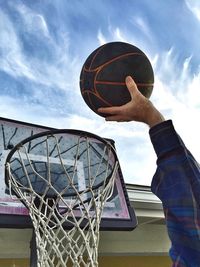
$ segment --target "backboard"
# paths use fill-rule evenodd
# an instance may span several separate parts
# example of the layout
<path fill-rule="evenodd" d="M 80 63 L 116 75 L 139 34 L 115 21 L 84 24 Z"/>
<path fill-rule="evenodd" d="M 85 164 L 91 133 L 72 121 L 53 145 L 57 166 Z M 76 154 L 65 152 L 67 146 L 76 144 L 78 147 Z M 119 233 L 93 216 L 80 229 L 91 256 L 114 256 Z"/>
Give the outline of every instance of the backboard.
<path fill-rule="evenodd" d="M 28 210 L 14 195 L 10 196 L 9 191 L 5 183 L 5 161 L 9 153 L 15 145 L 35 134 L 49 130 L 50 128 L 33 124 L 11 120 L 10 119 L 0 118 L 0 176 L 1 174 L 0 183 L 0 227 L 11 228 L 31 228 L 32 224 L 28 214 Z M 106 203 L 103 212 L 101 223 L 101 230 L 131 230 L 135 228 L 137 224 L 137 222 L 133 208 L 130 205 L 121 169 L 119 169 L 116 175 L 114 189 L 112 195 Z M 81 168 L 81 163 L 77 174 L 77 184 L 78 188 L 82 187 L 86 181 L 84 181 L 84 172 Z M 38 151 L 38 155 L 34 155 L 39 163 L 45 160 Z M 54 158 L 54 165 L 58 165 L 56 168 L 60 168 Z M 95 148 L 96 153 L 98 153 L 98 143 Z M 68 160 L 68 165 L 73 164 Z M 30 158 L 34 156 L 30 154 Z M 114 144 L 114 141 L 110 140 Z M 78 217 L 78 210 L 77 215 Z"/>

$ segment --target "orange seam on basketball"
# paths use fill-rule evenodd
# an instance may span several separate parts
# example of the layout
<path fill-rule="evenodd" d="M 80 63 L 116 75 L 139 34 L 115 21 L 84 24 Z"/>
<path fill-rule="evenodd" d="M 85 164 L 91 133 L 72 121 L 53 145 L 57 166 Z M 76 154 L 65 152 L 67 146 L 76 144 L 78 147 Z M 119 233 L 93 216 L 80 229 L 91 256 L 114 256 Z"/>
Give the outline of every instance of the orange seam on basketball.
<path fill-rule="evenodd" d="M 91 68 L 92 64 L 99 52 L 103 49 L 105 45 L 104 45 L 100 48 L 99 48 L 93 57 L 92 61 L 91 59 L 91 65 L 90 63 L 89 70 Z"/>
<path fill-rule="evenodd" d="M 99 75 L 100 70 L 99 68 L 96 72 L 94 79 L 94 88 L 95 94 L 96 92 L 98 96 L 100 96 L 96 87 L 96 80 L 98 73 Z"/>
<path fill-rule="evenodd" d="M 109 106 L 112 106 L 112 104 L 108 102 L 104 99 L 98 94 L 95 94 L 95 93 L 88 90 L 86 90 L 85 89 L 84 94 L 87 94 L 89 96 L 91 94 L 98 98 L 103 102 Z"/>
<path fill-rule="evenodd" d="M 125 82 L 117 82 L 103 81 L 94 81 L 94 84 L 100 84 L 113 85 L 125 85 Z"/>
<path fill-rule="evenodd" d="M 103 81 L 94 81 L 94 84 L 98 84 L 113 85 L 125 85 L 125 83 L 123 82 L 117 82 Z M 142 86 L 146 87 L 144 86 L 152 86 L 155 84 L 153 83 L 136 83 L 138 87 Z"/>
<path fill-rule="evenodd" d="M 84 70 L 89 72 L 92 71 L 96 71 L 103 68 L 105 66 L 111 63 L 112 62 L 113 62 L 119 59 L 127 56 L 134 55 L 145 56 L 143 57 L 147 58 L 144 54 L 135 52 L 136 53 L 131 52 L 133 53 L 129 53 L 118 56 L 112 59 L 101 65 L 100 65 L 97 67 L 93 69 L 86 69 L 84 65 Z"/>
<path fill-rule="evenodd" d="M 89 92 L 87 95 L 88 97 L 91 108 L 93 108 L 94 111 L 95 109 L 95 107 L 92 102 L 90 98 Z"/>

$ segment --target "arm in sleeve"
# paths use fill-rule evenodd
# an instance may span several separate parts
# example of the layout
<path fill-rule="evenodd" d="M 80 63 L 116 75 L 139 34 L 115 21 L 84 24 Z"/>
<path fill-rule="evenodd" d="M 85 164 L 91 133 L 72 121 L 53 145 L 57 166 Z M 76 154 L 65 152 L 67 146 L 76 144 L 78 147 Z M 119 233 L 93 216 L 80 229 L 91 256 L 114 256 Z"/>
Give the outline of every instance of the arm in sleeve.
<path fill-rule="evenodd" d="M 170 251 L 170 256 L 173 262 L 174 267 L 200 267 L 200 169 L 199 165 L 189 151 L 188 151 L 179 135 L 176 133 L 171 120 L 161 123 L 151 128 L 149 133 L 153 146 L 158 158 L 157 161 L 157 169 L 152 181 L 151 189 L 153 193 L 159 197 L 162 202 L 165 215 L 168 232 L 172 245 Z"/>

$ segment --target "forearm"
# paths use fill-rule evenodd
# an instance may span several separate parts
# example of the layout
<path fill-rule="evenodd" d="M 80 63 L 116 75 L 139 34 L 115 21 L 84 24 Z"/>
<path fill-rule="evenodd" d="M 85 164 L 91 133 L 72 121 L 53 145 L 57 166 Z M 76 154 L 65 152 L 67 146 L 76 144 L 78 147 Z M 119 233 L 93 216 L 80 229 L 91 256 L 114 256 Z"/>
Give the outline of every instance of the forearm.
<path fill-rule="evenodd" d="M 162 200 L 164 207 L 169 208 L 172 203 L 173 207 L 175 205 L 182 205 L 186 207 L 184 199 L 187 199 L 187 206 L 194 206 L 194 201 L 199 208 L 200 206 L 200 198 L 199 194 L 200 190 L 200 169 L 199 165 L 191 154 L 188 150 L 180 137 L 176 132 L 171 121 L 166 121 L 162 123 L 157 125 L 150 130 L 150 135 L 153 146 L 155 151 L 157 155 L 157 169 L 152 181 L 152 191 Z M 169 201 L 170 198 L 174 200 Z"/>
<path fill-rule="evenodd" d="M 183 152 L 187 150 L 185 146 L 185 145 L 180 137 L 176 132 L 174 128 L 173 124 L 171 120 L 166 120 L 168 121 L 162 121 L 160 122 L 153 126 L 155 127 L 150 128 L 149 133 L 151 141 L 158 159 L 158 163 L 159 161 L 168 156 L 168 158 L 172 157 L 177 154 L 177 152 L 181 151 Z"/>
<path fill-rule="evenodd" d="M 158 166 L 152 181 L 152 190 L 161 200 L 163 204 L 169 236 L 172 242 L 172 248 L 170 254 L 175 263 L 179 258 L 184 262 L 186 267 L 197 267 L 200 261 L 200 199 L 199 195 L 200 189 L 200 171 L 197 163 L 185 146 L 183 142 L 176 132 L 171 121 L 166 121 L 150 129 L 150 134 L 151 140 L 158 158 L 157 162 Z"/>
<path fill-rule="evenodd" d="M 147 111 L 148 117 L 147 115 L 146 123 L 149 127 L 150 129 L 157 125 L 158 124 L 159 124 L 165 121 L 165 119 L 163 115 L 155 108 L 151 102 L 150 103 L 149 111 Z"/>

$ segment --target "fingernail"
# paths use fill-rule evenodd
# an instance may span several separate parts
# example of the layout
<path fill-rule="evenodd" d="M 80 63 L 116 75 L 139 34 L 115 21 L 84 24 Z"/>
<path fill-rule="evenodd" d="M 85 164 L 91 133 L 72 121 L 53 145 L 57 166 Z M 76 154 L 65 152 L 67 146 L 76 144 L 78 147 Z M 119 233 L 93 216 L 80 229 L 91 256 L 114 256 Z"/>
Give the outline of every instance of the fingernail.
<path fill-rule="evenodd" d="M 127 76 L 126 79 L 127 82 L 131 82 L 132 80 L 131 76 Z"/>

